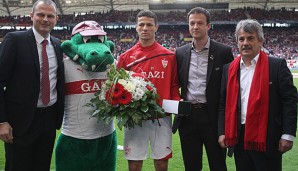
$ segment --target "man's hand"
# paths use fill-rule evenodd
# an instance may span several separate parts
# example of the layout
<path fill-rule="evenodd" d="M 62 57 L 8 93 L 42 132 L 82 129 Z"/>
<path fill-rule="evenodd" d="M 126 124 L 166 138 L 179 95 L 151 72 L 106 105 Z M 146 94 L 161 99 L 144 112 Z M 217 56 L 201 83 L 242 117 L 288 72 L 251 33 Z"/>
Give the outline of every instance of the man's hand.
<path fill-rule="evenodd" d="M 218 139 L 218 141 L 219 145 L 223 148 L 227 148 L 228 147 L 225 143 L 225 135 L 220 135 Z"/>
<path fill-rule="evenodd" d="M 282 153 L 284 153 L 292 149 L 293 145 L 293 141 L 286 140 L 284 139 L 280 139 L 279 144 L 279 151 Z"/>
<path fill-rule="evenodd" d="M 13 143 L 12 127 L 11 127 L 9 123 L 5 122 L 6 123 L 1 123 L 0 126 L 0 139 L 5 142 L 8 143 Z"/>

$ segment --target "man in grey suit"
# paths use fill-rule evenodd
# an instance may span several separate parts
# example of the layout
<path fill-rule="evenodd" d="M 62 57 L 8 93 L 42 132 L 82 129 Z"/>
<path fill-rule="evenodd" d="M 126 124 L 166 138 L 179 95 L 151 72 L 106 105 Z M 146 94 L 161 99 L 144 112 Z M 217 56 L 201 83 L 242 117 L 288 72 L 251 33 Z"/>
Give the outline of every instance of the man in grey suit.
<path fill-rule="evenodd" d="M 179 82 L 181 89 L 181 98 L 192 103 L 192 112 L 186 116 L 176 116 L 173 125 L 173 133 L 175 133 L 178 128 L 180 137 L 183 158 L 186 171 L 193 171 L 202 170 L 202 163 L 203 145 L 204 145 L 208 156 L 209 166 L 211 171 L 217 171 L 226 170 L 225 157 L 225 151 L 221 149 L 217 141 L 218 136 L 217 131 L 217 118 L 219 100 L 220 84 L 222 72 L 222 66 L 227 63 L 231 62 L 233 59 L 233 55 L 230 47 L 214 41 L 209 38 L 208 32 L 211 27 L 210 20 L 210 14 L 205 8 L 196 7 L 189 12 L 187 17 L 189 25 L 189 31 L 193 38 L 193 42 L 177 49 L 176 54 L 178 69 Z"/>
<path fill-rule="evenodd" d="M 58 20 L 56 4 L 50 0 L 39 0 L 34 3 L 30 16 L 34 26 L 30 30 L 13 32 L 7 34 L 2 42 L 0 56 L 0 139 L 5 142 L 5 154 L 6 160 L 5 171 L 49 171 L 56 132 L 61 126 L 64 107 L 64 67 L 62 61 L 63 56 L 60 47 L 60 40 L 49 35 Z"/>

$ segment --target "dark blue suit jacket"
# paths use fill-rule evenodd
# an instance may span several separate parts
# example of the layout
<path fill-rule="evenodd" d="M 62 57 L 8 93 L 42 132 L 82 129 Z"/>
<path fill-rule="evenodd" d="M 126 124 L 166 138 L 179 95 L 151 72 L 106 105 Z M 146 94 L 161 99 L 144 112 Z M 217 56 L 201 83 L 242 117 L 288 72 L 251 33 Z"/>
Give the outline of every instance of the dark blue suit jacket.
<path fill-rule="evenodd" d="M 24 135 L 25 134 L 33 120 L 36 110 L 40 88 L 40 68 L 38 52 L 35 38 L 32 29 L 25 31 L 21 31 L 8 33 L 5 37 L 0 50 L 0 123 L 7 122 L 13 127 L 13 137 Z M 51 36 L 51 41 L 54 47 L 57 58 L 58 67 L 57 72 L 57 93 L 58 97 L 56 105 L 57 105 L 56 118 L 56 127 L 58 130 L 61 126 L 64 108 L 64 66 L 62 62 L 63 55 L 60 48 L 61 40 Z"/>

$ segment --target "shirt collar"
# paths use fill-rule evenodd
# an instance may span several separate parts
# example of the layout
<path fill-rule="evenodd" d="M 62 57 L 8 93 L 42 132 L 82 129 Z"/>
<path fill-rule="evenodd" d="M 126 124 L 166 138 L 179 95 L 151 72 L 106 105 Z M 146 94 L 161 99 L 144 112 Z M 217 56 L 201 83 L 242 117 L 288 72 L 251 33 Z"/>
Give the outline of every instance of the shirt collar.
<path fill-rule="evenodd" d="M 209 49 L 210 45 L 210 37 L 208 37 L 207 43 L 205 45 L 203 49 L 201 49 L 201 51 Z M 195 50 L 194 43 L 192 42 L 191 50 Z"/>
<path fill-rule="evenodd" d="M 32 27 L 33 32 L 37 43 L 41 44 L 44 39 L 47 39 L 50 43 L 49 39 L 50 41 L 50 35 L 46 38 L 42 37 L 35 29 L 36 28 Z"/>
<path fill-rule="evenodd" d="M 259 58 L 259 54 L 257 54 L 256 57 L 254 57 L 251 61 L 251 65 L 256 65 L 257 62 Z M 243 68 L 245 67 L 245 64 L 242 57 L 241 56 L 240 67 Z"/>

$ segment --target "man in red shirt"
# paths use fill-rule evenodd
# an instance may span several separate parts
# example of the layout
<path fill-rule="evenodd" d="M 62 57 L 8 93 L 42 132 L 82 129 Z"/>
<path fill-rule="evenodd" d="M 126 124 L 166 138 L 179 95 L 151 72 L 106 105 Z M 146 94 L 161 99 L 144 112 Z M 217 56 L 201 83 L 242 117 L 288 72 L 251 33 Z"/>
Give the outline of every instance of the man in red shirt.
<path fill-rule="evenodd" d="M 137 23 L 136 28 L 139 38 L 138 43 L 124 53 L 120 55 L 117 67 L 143 74 L 154 84 L 160 97 L 159 103 L 161 106 L 163 98 L 164 99 L 180 100 L 179 94 L 176 59 L 174 53 L 160 45 L 155 40 L 155 34 L 158 29 L 157 21 L 157 17 L 152 11 L 141 11 L 137 16 Z M 142 127 L 136 126 L 132 129 L 125 129 L 124 144 L 125 157 L 128 161 L 129 167 L 129 171 L 140 171 L 142 168 L 143 160 L 147 159 L 148 146 L 150 141 L 151 156 L 154 160 L 154 166 L 156 171 L 166 171 L 168 168 L 168 159 L 172 157 L 172 120 L 170 115 L 163 118 L 159 118 L 159 125 L 156 119 L 152 120 L 143 121 Z"/>

